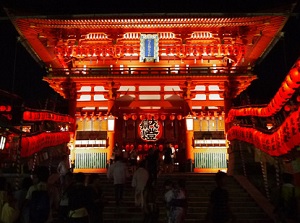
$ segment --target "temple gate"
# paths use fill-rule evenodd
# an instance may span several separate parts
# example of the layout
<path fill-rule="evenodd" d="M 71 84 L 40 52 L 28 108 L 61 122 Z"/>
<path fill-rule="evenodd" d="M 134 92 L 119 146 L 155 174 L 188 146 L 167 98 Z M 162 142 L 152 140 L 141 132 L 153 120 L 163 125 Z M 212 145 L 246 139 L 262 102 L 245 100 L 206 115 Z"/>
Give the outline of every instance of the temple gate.
<path fill-rule="evenodd" d="M 35 16 L 19 17 L 8 12 L 10 16 L 33 56 L 44 63 L 48 70 L 44 79 L 51 87 L 69 102 L 69 114 L 76 118 L 76 131 L 70 143 L 71 158 L 75 166 L 75 171 L 90 172 L 106 172 L 106 163 L 111 157 L 114 144 L 118 142 L 125 151 L 135 146 L 140 151 L 141 157 L 153 145 L 162 150 L 167 143 L 175 144 L 181 163 L 192 162 L 195 172 L 215 172 L 221 169 L 226 171 L 228 162 L 225 118 L 232 105 L 232 100 L 245 90 L 256 77 L 252 70 L 257 60 L 265 55 L 286 21 L 286 16 L 282 14 L 257 14 L 238 16 L 227 16 L 213 13 L 209 15 L 199 14 L 173 14 L 102 15 L 83 15 L 64 18 Z"/>

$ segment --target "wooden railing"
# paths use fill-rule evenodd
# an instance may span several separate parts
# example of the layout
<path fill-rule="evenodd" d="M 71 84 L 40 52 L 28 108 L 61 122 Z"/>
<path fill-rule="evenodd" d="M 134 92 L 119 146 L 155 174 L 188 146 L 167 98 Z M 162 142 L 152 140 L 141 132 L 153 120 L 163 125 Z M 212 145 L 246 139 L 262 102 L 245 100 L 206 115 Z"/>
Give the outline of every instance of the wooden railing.
<path fill-rule="evenodd" d="M 151 75 L 152 76 L 172 76 L 176 75 L 193 76 L 218 75 L 233 75 L 237 74 L 250 75 L 253 68 L 247 66 L 231 67 L 232 68 L 221 66 L 223 67 L 132 67 L 116 68 L 118 67 L 110 68 L 90 68 L 52 69 L 48 71 L 48 76 L 52 76 L 56 77 L 63 76 L 77 76 L 94 76 L 109 77 L 113 76 L 116 77 L 120 76 L 124 77 L 128 76 L 130 77 L 135 76 L 135 77 Z"/>

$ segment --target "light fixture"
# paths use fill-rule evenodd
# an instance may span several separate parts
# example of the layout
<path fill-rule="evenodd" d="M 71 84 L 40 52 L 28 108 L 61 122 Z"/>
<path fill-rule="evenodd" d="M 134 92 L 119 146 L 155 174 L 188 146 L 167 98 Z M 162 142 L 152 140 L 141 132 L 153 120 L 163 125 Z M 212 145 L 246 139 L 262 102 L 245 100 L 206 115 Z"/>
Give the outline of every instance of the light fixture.
<path fill-rule="evenodd" d="M 185 117 L 186 121 L 186 130 L 189 131 L 193 131 L 193 116 L 190 114 L 189 114 Z"/>
<path fill-rule="evenodd" d="M 6 137 L 2 135 L 0 137 L 0 150 L 3 150 L 5 146 L 6 141 Z"/>
<path fill-rule="evenodd" d="M 267 123 L 266 126 L 267 129 L 270 130 L 273 128 L 273 123 Z"/>
<path fill-rule="evenodd" d="M 107 123 L 108 123 L 107 127 L 107 131 L 112 131 L 110 132 L 114 131 L 115 125 L 115 117 L 114 116 L 110 114 L 107 118 Z"/>

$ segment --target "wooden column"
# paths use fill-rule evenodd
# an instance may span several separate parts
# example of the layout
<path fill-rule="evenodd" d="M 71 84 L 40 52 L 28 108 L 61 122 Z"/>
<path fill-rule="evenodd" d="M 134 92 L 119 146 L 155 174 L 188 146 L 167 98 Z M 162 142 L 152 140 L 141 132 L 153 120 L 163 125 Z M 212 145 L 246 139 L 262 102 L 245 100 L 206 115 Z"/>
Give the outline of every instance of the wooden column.
<path fill-rule="evenodd" d="M 108 91 L 106 98 L 108 99 L 107 105 L 108 107 L 108 115 L 114 115 L 113 112 L 113 107 L 115 102 L 116 96 L 116 91 L 118 88 L 114 82 L 112 80 L 111 82 L 107 82 L 107 84 L 105 87 Z M 107 131 L 108 142 L 107 153 L 107 160 L 110 160 L 111 156 L 112 156 L 113 150 L 115 143 L 115 130 L 113 131 Z"/>
<path fill-rule="evenodd" d="M 195 132 L 191 131 L 186 131 L 186 158 L 187 160 L 192 159 L 190 160 L 194 161 L 193 144 L 193 133 Z"/>
<path fill-rule="evenodd" d="M 112 155 L 113 150 L 115 142 L 113 141 L 115 141 L 114 138 L 115 132 L 113 131 L 108 131 L 107 134 L 108 139 L 107 154 L 107 160 L 110 160 Z"/>
<path fill-rule="evenodd" d="M 225 82 L 224 85 L 224 105 L 225 119 L 227 118 L 230 108 L 231 110 L 232 104 L 232 100 L 230 96 L 231 90 L 228 82 Z M 229 128 L 228 124 L 225 123 L 225 131 L 226 133 Z"/>

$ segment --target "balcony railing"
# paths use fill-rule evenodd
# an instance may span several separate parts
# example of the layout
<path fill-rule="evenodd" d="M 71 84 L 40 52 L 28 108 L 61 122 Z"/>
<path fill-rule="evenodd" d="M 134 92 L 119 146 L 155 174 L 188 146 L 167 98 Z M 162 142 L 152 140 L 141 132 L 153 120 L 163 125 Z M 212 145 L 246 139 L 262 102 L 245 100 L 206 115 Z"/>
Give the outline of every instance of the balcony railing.
<path fill-rule="evenodd" d="M 223 67 L 127 67 L 121 68 L 123 67 L 115 68 L 117 67 L 109 68 L 88 68 L 56 69 L 52 69 L 48 71 L 49 76 L 59 77 L 60 76 L 75 76 L 73 77 L 84 76 L 115 77 L 137 77 L 150 75 L 153 76 L 195 76 L 218 75 L 226 76 L 229 75 L 251 75 L 252 68 L 247 66 L 231 67 L 232 68 L 221 66 Z"/>

